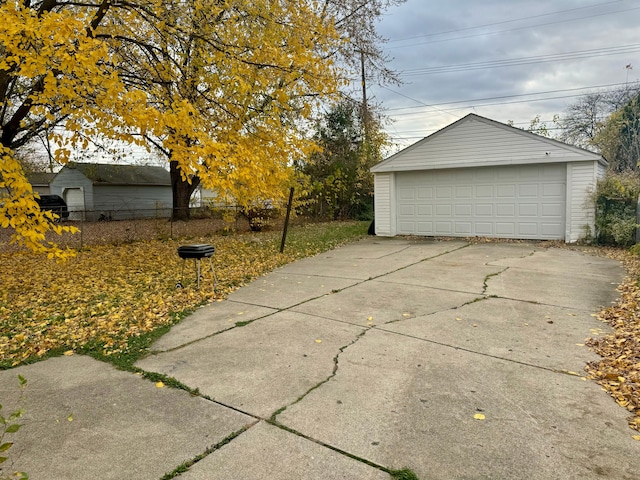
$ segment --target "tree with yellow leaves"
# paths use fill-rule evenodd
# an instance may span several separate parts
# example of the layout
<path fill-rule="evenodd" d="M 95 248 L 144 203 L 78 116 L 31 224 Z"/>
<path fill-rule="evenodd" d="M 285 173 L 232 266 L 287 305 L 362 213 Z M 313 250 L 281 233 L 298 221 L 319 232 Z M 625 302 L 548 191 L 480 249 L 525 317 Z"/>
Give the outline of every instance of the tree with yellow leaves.
<path fill-rule="evenodd" d="M 12 241 L 38 252 L 45 252 L 52 256 L 64 257 L 69 253 L 57 249 L 54 244 L 46 240 L 46 234 L 51 231 L 58 233 L 75 229 L 54 224 L 54 216 L 49 212 L 41 212 L 16 154 L 36 136 L 51 131 L 55 125 L 64 124 L 67 133 L 53 137 L 61 146 L 56 153 L 58 162 L 66 162 L 72 148 L 86 147 L 89 137 L 102 135 L 127 141 L 136 141 L 135 133 L 145 127 L 143 114 L 148 111 L 144 92 L 126 89 L 113 64 L 108 45 L 102 40 L 95 37 L 95 32 L 107 14 L 111 2 L 106 1 L 91 8 L 82 8 L 50 0 L 39 2 L 5 0 L 0 2 L 0 144 L 0 227 L 14 229 Z"/>
<path fill-rule="evenodd" d="M 142 85 L 156 107 L 166 118 L 168 128 L 157 136 L 157 131 L 147 132 L 146 137 L 169 161 L 174 193 L 174 216 L 188 218 L 190 194 L 199 182 L 216 192 L 220 199 L 247 207 L 261 201 L 277 202 L 285 195 L 292 180 L 291 161 L 307 154 L 313 145 L 304 135 L 305 122 L 320 101 L 338 93 L 339 71 L 333 65 L 332 52 L 342 41 L 333 26 L 333 21 L 311 2 L 301 0 L 281 2 L 263 1 L 224 2 L 187 0 L 177 8 L 167 4 L 155 10 L 163 29 L 134 38 L 121 39 L 120 64 L 136 67 L 126 79 L 137 85 Z M 127 18 L 124 23 L 129 27 L 136 19 Z M 114 25 L 114 30 L 121 30 L 125 25 Z"/>
<path fill-rule="evenodd" d="M 291 178 L 290 161 L 313 147 L 303 134 L 305 121 L 320 99 L 336 92 L 341 78 L 333 63 L 332 53 L 343 40 L 336 32 L 333 19 L 319 3 L 302 0 L 273 1 L 265 0 L 191 0 L 176 2 L 149 0 L 132 3 L 113 0 L 84 3 L 44 0 L 39 2 L 8 0 L 0 2 L 0 101 L 1 154 L 0 167 L 0 226 L 14 228 L 13 241 L 32 249 L 60 256 L 66 255 L 44 239 L 48 231 L 60 232 L 68 228 L 54 224 L 50 214 L 40 212 L 15 152 L 38 134 L 48 134 L 60 145 L 55 159 L 64 164 L 73 149 L 85 148 L 92 139 L 103 137 L 141 144 L 151 143 L 167 154 L 174 174 L 184 184 L 195 178 L 224 197 L 247 203 L 257 198 L 274 199 Z M 50 135 L 56 125 L 64 125 L 64 133 Z"/>

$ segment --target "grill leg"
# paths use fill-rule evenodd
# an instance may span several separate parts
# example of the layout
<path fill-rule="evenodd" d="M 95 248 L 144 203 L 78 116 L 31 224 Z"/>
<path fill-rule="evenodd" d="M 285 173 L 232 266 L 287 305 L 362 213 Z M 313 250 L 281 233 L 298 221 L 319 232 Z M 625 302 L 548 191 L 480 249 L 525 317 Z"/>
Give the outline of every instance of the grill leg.
<path fill-rule="evenodd" d="M 210 266 L 213 276 L 213 289 L 214 287 L 214 290 L 217 285 L 217 278 L 212 262 L 212 257 L 209 257 L 209 262 Z"/>
<path fill-rule="evenodd" d="M 183 259 L 183 262 L 181 270 L 181 276 L 180 281 L 176 284 L 176 288 L 183 288 L 184 274 L 184 269 L 186 261 L 186 259 Z"/>

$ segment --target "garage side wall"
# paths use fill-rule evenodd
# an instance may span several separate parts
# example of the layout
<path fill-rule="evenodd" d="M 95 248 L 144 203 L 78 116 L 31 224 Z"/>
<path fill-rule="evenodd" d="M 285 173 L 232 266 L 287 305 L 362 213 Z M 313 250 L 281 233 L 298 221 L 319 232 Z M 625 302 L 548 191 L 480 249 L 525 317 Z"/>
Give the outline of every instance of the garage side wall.
<path fill-rule="evenodd" d="M 170 186 L 145 186 L 123 185 L 95 185 L 94 190 L 94 219 L 106 218 L 117 220 L 144 218 L 165 218 L 171 216 L 172 202 L 172 191 Z"/>
<path fill-rule="evenodd" d="M 595 232 L 595 207 L 592 194 L 595 191 L 596 183 L 599 173 L 598 162 L 593 162 L 576 162 L 567 164 L 567 183 L 566 226 L 565 241 L 569 243 L 576 242 Z"/>
<path fill-rule="evenodd" d="M 375 234 L 381 236 L 394 236 L 396 233 L 395 220 L 395 208 L 394 201 L 395 197 L 394 184 L 394 173 L 378 173 L 374 175 L 374 201 L 375 223 Z"/>

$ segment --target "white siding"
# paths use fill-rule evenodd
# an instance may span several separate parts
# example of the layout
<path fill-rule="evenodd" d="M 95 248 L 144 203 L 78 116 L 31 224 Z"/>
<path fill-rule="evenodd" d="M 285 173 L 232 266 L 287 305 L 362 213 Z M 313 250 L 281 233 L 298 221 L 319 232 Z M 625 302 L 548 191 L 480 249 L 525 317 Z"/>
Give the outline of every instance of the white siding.
<path fill-rule="evenodd" d="M 471 115 L 405 149 L 372 168 L 372 172 L 423 170 L 450 168 L 529 164 L 534 163 L 563 163 L 571 161 L 592 161 L 600 159 L 599 155 L 480 117 Z"/>
<path fill-rule="evenodd" d="M 112 219 L 117 220 L 133 218 L 145 218 L 166 217 L 170 216 L 172 207 L 172 191 L 170 186 L 156 186 L 148 185 L 140 186 L 94 185 L 94 219 L 98 219 L 101 215 L 108 216 Z"/>
<path fill-rule="evenodd" d="M 37 192 L 40 195 L 46 195 L 51 194 L 50 187 L 49 185 L 32 185 L 33 191 L 33 192 Z"/>
<path fill-rule="evenodd" d="M 89 179 L 76 169 L 63 168 L 56 176 L 50 185 L 51 194 L 56 194 L 66 199 L 68 190 L 74 189 L 71 194 L 75 196 L 79 188 L 83 194 L 83 203 L 82 210 L 93 210 L 93 184 Z"/>
<path fill-rule="evenodd" d="M 595 208 L 592 195 L 595 189 L 599 166 L 596 162 L 576 162 L 567 164 L 567 193 L 566 232 L 565 237 L 567 242 L 575 242 L 585 237 L 589 233 L 594 234 Z"/>
<path fill-rule="evenodd" d="M 393 187 L 394 175 L 389 173 L 374 174 L 374 199 L 375 203 L 374 207 L 375 217 L 375 234 L 381 236 L 391 236 L 395 235 L 394 208 L 393 201 L 395 197 L 393 193 Z"/>

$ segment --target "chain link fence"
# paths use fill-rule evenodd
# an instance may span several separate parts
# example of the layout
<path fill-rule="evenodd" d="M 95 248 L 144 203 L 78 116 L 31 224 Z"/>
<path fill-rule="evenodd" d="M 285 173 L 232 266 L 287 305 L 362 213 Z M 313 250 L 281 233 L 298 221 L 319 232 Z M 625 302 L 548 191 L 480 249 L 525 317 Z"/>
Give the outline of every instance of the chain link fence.
<path fill-rule="evenodd" d="M 204 207 L 190 209 L 190 217 L 189 221 L 174 220 L 170 209 L 111 211 L 69 211 L 69 217 L 61 221 L 61 225 L 78 227 L 79 231 L 75 234 L 65 233 L 61 236 L 51 233 L 47 235 L 47 241 L 51 241 L 62 247 L 77 249 L 95 245 L 116 245 L 148 240 L 162 240 L 205 237 L 232 232 L 245 232 L 250 230 L 249 220 L 234 209 L 227 209 L 223 219 L 223 212 Z M 18 247 L 9 244 L 13 231 L 9 229 L 0 229 L 0 251 L 17 251 Z M 279 228 L 282 219 L 274 218 L 269 228 Z"/>

